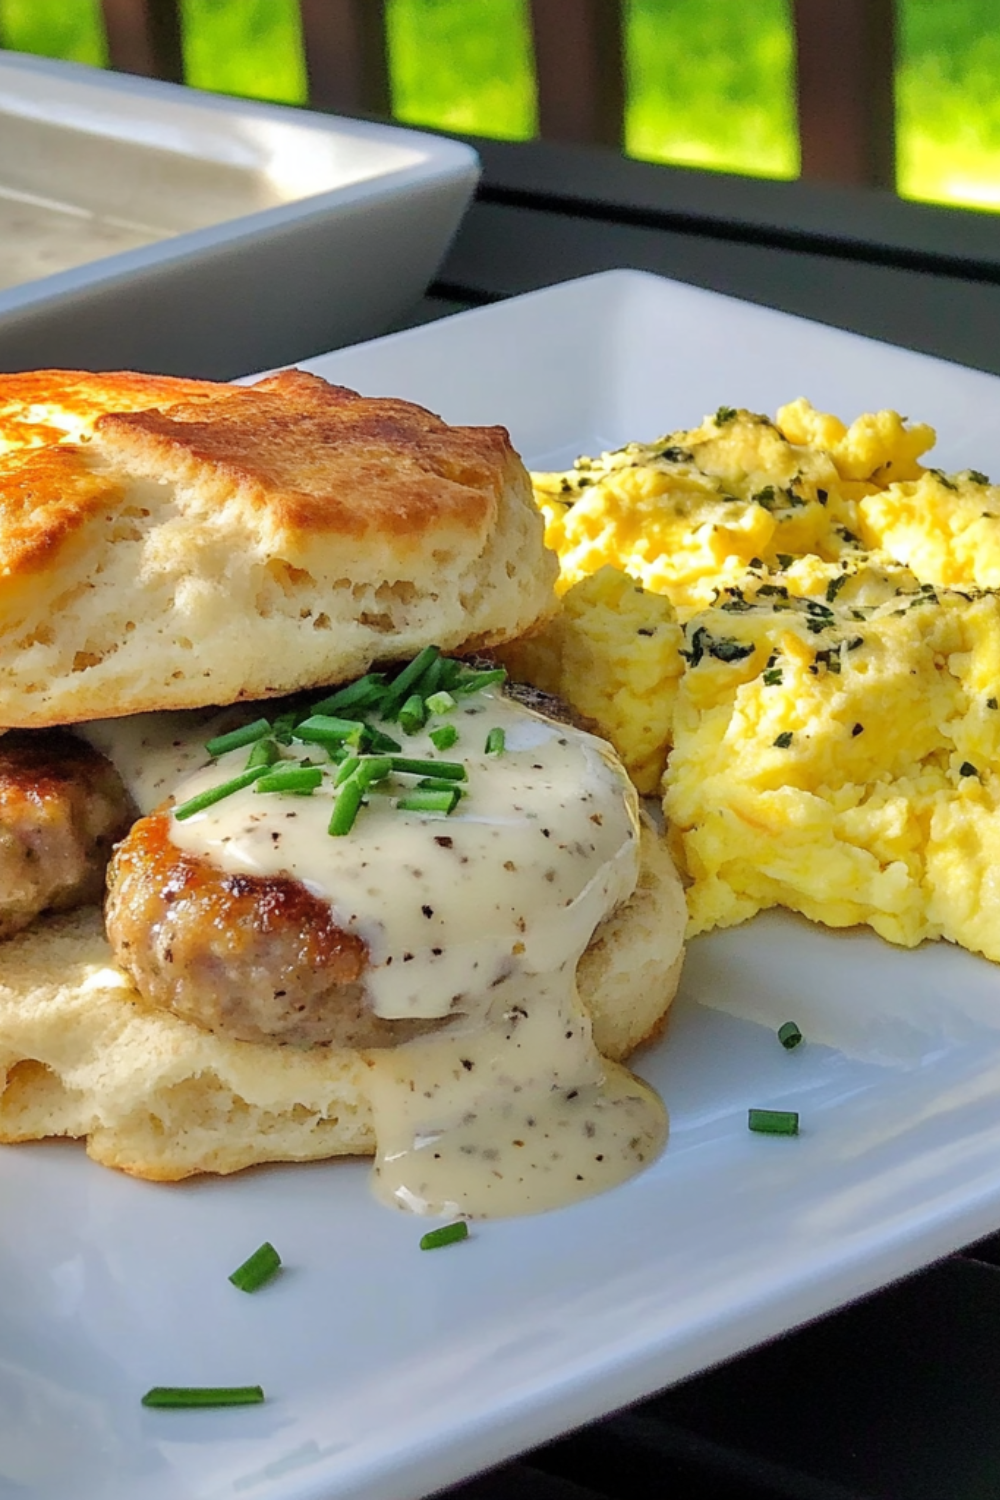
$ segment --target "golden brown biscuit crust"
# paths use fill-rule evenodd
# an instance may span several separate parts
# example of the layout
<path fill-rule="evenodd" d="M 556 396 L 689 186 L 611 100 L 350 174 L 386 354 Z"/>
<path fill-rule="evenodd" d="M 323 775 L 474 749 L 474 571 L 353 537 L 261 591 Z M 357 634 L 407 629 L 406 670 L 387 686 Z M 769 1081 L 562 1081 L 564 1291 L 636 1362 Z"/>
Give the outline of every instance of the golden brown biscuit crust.
<path fill-rule="evenodd" d="M 501 643 L 524 631 L 554 608 L 555 557 L 546 548 L 527 473 L 503 428 L 454 427 L 409 401 L 363 397 L 303 372 L 290 370 L 247 387 L 124 376 L 56 379 L 62 414 L 75 402 L 78 442 L 55 424 L 64 441 L 0 453 L 0 727 L 38 727 L 168 708 L 191 708 L 275 696 L 345 680 L 382 661 L 404 658 L 431 644 L 459 653 Z M 26 376 L 7 404 L 20 420 L 49 410 Z M 93 414 L 101 392 L 129 410 Z M 184 397 L 156 408 L 150 400 Z"/>
<path fill-rule="evenodd" d="M 211 396 L 228 387 L 212 382 L 144 374 L 139 372 L 90 372 L 71 370 L 43 370 L 0 374 L 0 453 L 25 447 L 35 447 L 87 437 L 98 417 L 109 411 L 133 411 Z"/>
<path fill-rule="evenodd" d="M 125 492 L 122 485 L 106 474 L 91 471 L 77 445 L 63 444 L 41 448 L 29 448 L 0 457 L 0 579 L 17 579 L 52 564 L 69 537 L 103 512 L 119 510 Z"/>
<path fill-rule="evenodd" d="M 366 398 L 301 371 L 288 371 L 245 388 L 204 383 L 201 398 L 169 407 L 100 414 L 95 407 L 91 425 L 103 458 L 129 468 L 130 460 L 163 478 L 198 483 L 201 502 L 239 503 L 283 550 L 307 551 L 313 536 L 374 539 L 421 546 L 429 539 L 463 531 L 480 543 L 496 522 L 499 497 L 514 455 L 503 427 L 452 427 L 416 404 L 389 398 Z M 12 578 L 26 570 L 52 563 L 63 541 L 103 511 L 120 511 L 127 487 L 87 448 L 67 441 L 0 455 L 0 576 Z M 147 380 L 146 397 L 171 393 L 169 379 Z M 119 399 L 123 392 L 111 383 L 108 396 Z"/>
<path fill-rule="evenodd" d="M 422 545 L 427 537 L 458 530 L 483 540 L 496 521 L 499 497 L 513 453 L 504 428 L 451 426 L 419 405 L 393 398 L 366 398 L 297 369 L 265 379 L 249 387 L 226 387 L 212 400 L 98 418 L 94 432 L 110 451 L 174 480 L 214 484 L 252 508 L 272 535 L 306 548 L 312 536 L 379 537 Z"/>

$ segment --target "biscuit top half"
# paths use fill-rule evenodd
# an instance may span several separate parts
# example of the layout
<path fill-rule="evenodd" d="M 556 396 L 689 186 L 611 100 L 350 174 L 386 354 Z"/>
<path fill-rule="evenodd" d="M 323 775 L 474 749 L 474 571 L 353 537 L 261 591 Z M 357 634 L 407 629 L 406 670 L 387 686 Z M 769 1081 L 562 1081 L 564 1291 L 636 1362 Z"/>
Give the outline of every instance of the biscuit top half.
<path fill-rule="evenodd" d="M 0 455 L 25 447 L 35 447 L 90 438 L 96 420 L 107 412 L 129 412 L 212 397 L 227 388 L 213 382 L 131 372 L 96 373 L 70 370 L 44 370 L 0 374 Z"/>
<path fill-rule="evenodd" d="M 0 377 L 0 726 L 30 726 L 267 697 L 344 680 L 379 662 L 405 658 L 429 643 L 457 652 L 498 644 L 522 633 L 554 608 L 555 558 L 546 551 L 527 473 L 502 427 L 455 427 L 406 400 L 367 398 L 294 369 L 243 387 L 126 373 L 38 372 Z"/>

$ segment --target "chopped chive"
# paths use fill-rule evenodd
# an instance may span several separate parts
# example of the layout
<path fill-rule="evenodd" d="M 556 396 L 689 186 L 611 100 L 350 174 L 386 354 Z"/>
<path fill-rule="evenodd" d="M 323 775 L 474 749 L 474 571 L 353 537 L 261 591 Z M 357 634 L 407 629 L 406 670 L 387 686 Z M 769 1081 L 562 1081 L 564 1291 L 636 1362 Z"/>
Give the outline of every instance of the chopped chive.
<path fill-rule="evenodd" d="M 349 756 L 340 763 L 334 782 L 335 787 L 339 787 L 357 772 L 361 764 L 361 759 L 357 756 Z"/>
<path fill-rule="evenodd" d="M 451 712 L 456 707 L 456 701 L 450 692 L 442 690 L 432 694 L 426 698 L 426 706 L 429 713 L 440 715 Z"/>
<path fill-rule="evenodd" d="M 505 669 L 497 669 L 472 672 L 460 679 L 453 689 L 455 694 L 465 696 L 473 694 L 495 683 L 506 681 L 507 674 Z"/>
<path fill-rule="evenodd" d="M 429 738 L 439 751 L 444 751 L 451 748 L 459 740 L 459 734 L 455 724 L 446 724 L 430 731 Z"/>
<path fill-rule="evenodd" d="M 750 1108 L 748 1112 L 748 1128 L 753 1132 L 793 1136 L 799 1133 L 799 1116 L 797 1112 L 791 1111 Z"/>
<path fill-rule="evenodd" d="M 429 696 L 435 694 L 440 684 L 443 670 L 442 659 L 438 655 L 428 666 L 420 678 L 420 694 L 425 699 Z"/>
<path fill-rule="evenodd" d="M 467 768 L 459 762 L 414 759 L 401 756 L 392 756 L 392 770 L 397 773 L 430 776 L 447 780 L 462 781 L 467 780 Z"/>
<path fill-rule="evenodd" d="M 440 657 L 442 663 L 438 688 L 452 693 L 455 685 L 460 679 L 464 672 L 468 670 L 462 662 L 454 658 Z"/>
<path fill-rule="evenodd" d="M 370 708 L 381 700 L 385 692 L 385 674 L 378 672 L 368 674 L 345 686 L 312 706 L 311 711 L 312 716 L 335 716 L 349 708 Z"/>
<path fill-rule="evenodd" d="M 265 1242 L 228 1277 L 229 1281 L 241 1291 L 252 1293 L 273 1277 L 281 1267 L 281 1259 L 278 1253 L 269 1242 Z"/>
<path fill-rule="evenodd" d="M 457 790 L 459 796 L 463 795 L 463 789 L 454 782 L 435 777 L 426 777 L 419 780 L 416 784 L 416 789 L 425 789 L 443 791 Z"/>
<path fill-rule="evenodd" d="M 213 1388 L 209 1387 L 152 1387 L 142 1398 L 142 1404 L 147 1407 L 158 1408 L 202 1408 L 257 1404 L 264 1402 L 265 1398 L 261 1385 Z"/>
<path fill-rule="evenodd" d="M 354 773 L 356 777 L 366 789 L 375 783 L 383 781 L 392 773 L 392 761 L 390 757 L 379 757 L 369 756 L 361 759 Z"/>
<path fill-rule="evenodd" d="M 451 1224 L 438 1227 L 424 1234 L 421 1238 L 419 1244 L 421 1250 L 429 1250 L 441 1247 L 464 1240 L 468 1237 L 468 1227 L 464 1219 Z"/>
<path fill-rule="evenodd" d="M 798 1046 L 803 1040 L 803 1035 L 797 1024 L 792 1021 L 787 1021 L 778 1028 L 777 1035 L 779 1041 L 786 1050 L 791 1050 Z"/>
<path fill-rule="evenodd" d="M 485 754 L 498 756 L 505 751 L 505 732 L 502 727 L 494 726 L 488 733 L 485 745 Z"/>
<path fill-rule="evenodd" d="M 371 726 L 367 726 L 368 730 L 366 741 L 367 748 L 371 751 L 380 754 L 398 752 L 402 751 L 402 746 L 398 741 L 381 731 Z"/>
<path fill-rule="evenodd" d="M 440 654 L 439 647 L 429 646 L 423 649 L 410 663 L 399 672 L 386 691 L 386 696 L 380 711 L 383 718 L 390 720 L 395 718 L 399 708 L 409 695 L 432 662 L 437 660 Z"/>
<path fill-rule="evenodd" d="M 304 742 L 325 744 L 331 742 L 343 742 L 359 737 L 365 726 L 361 721 L 314 714 L 299 723 L 294 730 L 294 737 Z"/>
<path fill-rule="evenodd" d="M 273 732 L 274 738 L 279 744 L 286 745 L 290 744 L 295 724 L 303 715 L 298 714 L 295 710 L 288 710 L 277 716 L 274 721 Z"/>
<path fill-rule="evenodd" d="M 277 740 L 270 738 L 264 738 L 257 741 L 252 747 L 247 763 L 246 770 L 259 766 L 269 767 L 279 759 L 279 750 Z"/>
<path fill-rule="evenodd" d="M 353 827 L 364 796 L 365 787 L 356 776 L 351 776 L 343 782 L 337 794 L 327 832 L 332 836 L 343 836 L 349 833 Z"/>
<path fill-rule="evenodd" d="M 423 698 L 418 694 L 412 694 L 398 710 L 398 721 L 404 732 L 408 735 L 412 735 L 418 732 L 423 726 L 426 720 L 426 710 Z"/>
<path fill-rule="evenodd" d="M 271 733 L 271 722 L 264 717 L 242 727 L 209 740 L 205 746 L 206 752 L 213 758 L 253 743 Z"/>
<path fill-rule="evenodd" d="M 248 768 L 234 777 L 197 795 L 174 809 L 174 817 L 178 820 L 184 820 L 249 785 L 263 775 L 268 769 L 266 765 Z"/>
<path fill-rule="evenodd" d="M 404 811 L 451 813 L 462 795 L 456 786 L 446 789 L 415 788 L 398 799 L 396 803 L 397 808 Z"/>
<path fill-rule="evenodd" d="M 322 769 L 297 765 L 289 763 L 264 775 L 259 779 L 255 788 L 255 793 L 274 793 L 311 792 L 321 785 L 323 777 Z"/>

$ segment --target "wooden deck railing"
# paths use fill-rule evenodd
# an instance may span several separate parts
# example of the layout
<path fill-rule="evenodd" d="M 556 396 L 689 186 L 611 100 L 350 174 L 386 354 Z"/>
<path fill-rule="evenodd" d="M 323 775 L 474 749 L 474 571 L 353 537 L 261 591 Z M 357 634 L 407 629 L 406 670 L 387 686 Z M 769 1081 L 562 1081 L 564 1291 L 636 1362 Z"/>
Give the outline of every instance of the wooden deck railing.
<path fill-rule="evenodd" d="M 894 0 L 792 0 L 797 62 L 797 101 L 803 179 L 891 189 L 894 183 Z M 625 102 L 622 0 L 529 0 L 534 45 L 540 136 L 549 140 L 621 147 Z M 391 99 L 384 0 L 299 0 L 310 104 L 323 110 L 391 116 Z M 184 78 L 178 0 L 102 0 L 111 65 L 119 70 L 180 81 Z"/>

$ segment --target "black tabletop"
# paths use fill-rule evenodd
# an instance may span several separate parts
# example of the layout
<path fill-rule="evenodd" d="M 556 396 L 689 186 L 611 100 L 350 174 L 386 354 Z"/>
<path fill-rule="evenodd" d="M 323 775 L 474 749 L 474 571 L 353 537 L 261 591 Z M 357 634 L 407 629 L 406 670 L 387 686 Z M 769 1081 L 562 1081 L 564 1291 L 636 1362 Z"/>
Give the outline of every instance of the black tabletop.
<path fill-rule="evenodd" d="M 456 1500 L 701 1500 L 992 1500 L 1000 1496 L 1000 1425 L 992 1397 L 1000 1392 L 1000 1234 L 880 1293 L 450 1491 Z M 891 195 L 763 182 L 644 165 L 594 150 L 476 141 L 485 166 L 482 186 L 428 295 L 407 319 L 408 325 L 592 272 L 619 267 L 645 269 L 1000 374 L 1000 217 L 901 202 Z"/>

